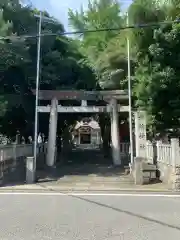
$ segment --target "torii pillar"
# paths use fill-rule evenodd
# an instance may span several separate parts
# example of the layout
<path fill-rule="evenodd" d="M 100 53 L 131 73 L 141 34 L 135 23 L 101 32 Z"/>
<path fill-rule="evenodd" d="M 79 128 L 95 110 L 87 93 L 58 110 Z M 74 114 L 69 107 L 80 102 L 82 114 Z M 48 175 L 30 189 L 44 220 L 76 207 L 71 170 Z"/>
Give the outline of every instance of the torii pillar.
<path fill-rule="evenodd" d="M 58 110 L 58 100 L 54 98 L 54 99 L 51 100 L 50 120 L 49 121 L 49 134 L 48 138 L 47 155 L 46 162 L 47 166 L 51 166 L 50 167 L 54 166 L 56 159 L 55 160 L 56 154 L 56 140 L 57 128 Z"/>
<path fill-rule="evenodd" d="M 117 99 L 113 98 L 112 98 L 110 102 L 111 110 L 111 140 L 112 156 L 114 165 L 119 166 L 117 165 L 121 165 L 120 145 L 119 129 L 118 112 Z"/>

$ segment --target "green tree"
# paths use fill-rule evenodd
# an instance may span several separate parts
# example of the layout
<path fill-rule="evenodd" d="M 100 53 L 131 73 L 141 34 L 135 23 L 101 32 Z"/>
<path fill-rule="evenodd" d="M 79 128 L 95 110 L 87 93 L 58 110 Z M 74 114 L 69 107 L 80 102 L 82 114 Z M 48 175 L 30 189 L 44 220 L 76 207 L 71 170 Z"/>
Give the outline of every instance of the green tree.
<path fill-rule="evenodd" d="M 178 131 L 179 117 L 179 99 L 178 95 L 179 87 L 179 71 L 177 65 L 179 53 L 179 25 L 167 26 L 161 25 L 163 26 L 149 27 L 141 29 L 132 30 L 130 35 L 136 54 L 135 61 L 137 65 L 135 73 L 133 90 L 133 93 L 136 100 L 136 106 L 146 109 L 148 116 L 149 129 L 152 135 L 156 132 L 161 133 L 166 132 L 171 130 Z M 165 1 L 164 2 L 135 0 L 131 5 L 129 9 L 129 15 L 131 24 L 158 22 L 168 20 L 173 20 L 179 18 L 179 0 Z"/>
<path fill-rule="evenodd" d="M 165 12 L 162 6 L 163 5 L 159 5 L 159 2 L 155 0 L 135 0 L 130 6 L 128 10 L 129 16 L 129 22 L 131 25 L 142 24 L 154 23 L 158 22 L 166 20 L 165 19 Z M 136 54 L 136 61 L 138 60 L 137 57 L 140 58 L 144 58 L 148 51 L 148 47 L 153 43 L 155 39 L 153 37 L 154 29 L 157 27 L 146 27 L 144 28 L 134 29 L 130 31 L 130 37 L 132 44 L 132 49 Z"/>
<path fill-rule="evenodd" d="M 0 120 L 0 131 L 9 136 L 14 136 L 17 130 L 18 131 L 25 136 L 33 134 L 34 114 L 34 96 L 32 96 L 31 91 L 35 86 L 36 73 L 37 55 L 37 24 L 38 19 L 34 17 L 34 13 L 39 14 L 38 10 L 31 7 L 24 7 L 18 3 L 20 1 L 8 1 L 0 2 L 3 10 L 0 16 L 0 33 L 2 37 L 10 36 L 9 40 L 1 40 L 0 47 L 2 52 L 0 62 L 1 66 L 0 93 L 1 94 L 0 99 L 1 113 Z M 40 89 L 67 89 L 71 88 L 86 89 L 92 89 L 96 87 L 95 79 L 92 71 L 81 61 L 82 55 L 79 51 L 75 41 L 62 36 L 46 36 L 41 38 L 41 61 L 40 84 Z M 59 32 L 63 33 L 64 29 L 63 25 L 60 23 L 55 24 L 52 22 L 56 19 L 51 18 L 48 13 L 44 12 L 43 14 L 53 20 L 48 23 L 43 22 L 42 27 L 42 33 L 55 33 Z M 48 121 L 44 121 L 44 117 L 40 117 L 40 130 L 44 131 L 47 127 Z M 65 120 L 60 120 L 60 126 L 63 126 Z M 27 38 L 26 35 L 35 36 L 31 38 Z M 19 38 L 16 36 L 22 36 Z M 72 116 L 70 120 L 72 121 Z"/>
<path fill-rule="evenodd" d="M 144 60 L 140 62 L 135 75 L 136 85 L 135 83 L 134 93 L 137 98 L 137 105 L 146 108 L 148 113 L 152 129 L 157 130 L 160 132 L 172 130 L 176 131 L 179 129 L 180 111 L 180 97 L 179 99 L 180 84 L 179 75 L 180 77 L 179 65 L 180 55 L 179 53 L 180 25 L 176 24 L 171 26 L 162 27 L 154 31 L 154 37 L 155 43 L 150 46 L 149 49 L 148 57 Z"/>
<path fill-rule="evenodd" d="M 95 32 L 85 33 L 81 35 L 82 40 L 79 43 L 81 51 L 84 56 L 84 62 L 95 72 L 97 79 L 103 88 L 115 88 L 119 87 L 120 81 L 119 79 L 117 82 L 118 76 L 115 80 L 111 78 L 111 72 L 119 69 L 124 68 L 124 59 L 121 59 L 120 52 L 123 49 L 124 43 L 121 39 L 117 31 L 105 31 L 103 32 Z M 80 12 L 73 12 L 71 9 L 69 12 L 69 17 L 70 25 L 76 30 L 80 31 L 100 29 L 108 29 L 117 28 L 121 27 L 124 23 L 124 17 L 120 15 L 122 14 L 120 6 L 118 2 L 113 0 L 103 0 L 97 1 L 89 1 L 88 9 L 85 12 L 82 8 Z M 118 52 L 117 49 L 121 49 Z M 122 78 L 121 72 L 120 74 L 121 78 Z M 111 81 L 114 80 L 114 82 Z"/>
<path fill-rule="evenodd" d="M 115 89 L 124 88 L 124 81 L 127 75 L 127 62 L 124 49 L 126 42 L 126 37 L 124 33 L 120 33 L 117 31 L 104 31 L 100 32 L 85 32 L 80 36 L 79 47 L 84 59 L 83 58 L 83 63 L 91 68 L 94 73 L 95 73 L 97 82 L 100 87 L 104 89 Z M 118 1 L 114 0 L 102 0 L 98 1 L 94 0 L 95 1 L 89 1 L 88 9 L 85 11 L 82 7 L 80 11 L 73 12 L 71 9 L 69 12 L 69 19 L 71 27 L 75 30 L 80 31 L 92 30 L 101 29 L 108 29 L 119 28 L 124 26 L 125 21 L 125 17 L 122 13 L 121 8 Z M 101 130 L 103 140 L 104 150 L 108 150 L 109 145 L 110 141 L 109 140 L 110 131 L 109 116 L 104 116 L 100 115 L 99 119 Z"/>

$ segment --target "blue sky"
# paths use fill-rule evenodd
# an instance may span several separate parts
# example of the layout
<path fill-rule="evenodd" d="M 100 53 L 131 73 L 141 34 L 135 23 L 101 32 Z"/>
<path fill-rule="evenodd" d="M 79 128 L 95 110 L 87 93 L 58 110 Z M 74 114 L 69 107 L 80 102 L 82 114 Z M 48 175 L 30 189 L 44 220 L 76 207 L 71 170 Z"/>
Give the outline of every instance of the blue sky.
<path fill-rule="evenodd" d="M 67 30 L 68 27 L 68 9 L 71 8 L 69 9 L 79 10 L 82 4 L 86 9 L 88 1 L 89 0 L 31 0 L 32 4 L 36 7 L 41 10 L 45 10 L 47 11 L 53 16 L 60 20 L 64 25 Z M 130 3 L 133 0 L 118 0 L 124 5 L 122 6 L 127 7 Z"/>

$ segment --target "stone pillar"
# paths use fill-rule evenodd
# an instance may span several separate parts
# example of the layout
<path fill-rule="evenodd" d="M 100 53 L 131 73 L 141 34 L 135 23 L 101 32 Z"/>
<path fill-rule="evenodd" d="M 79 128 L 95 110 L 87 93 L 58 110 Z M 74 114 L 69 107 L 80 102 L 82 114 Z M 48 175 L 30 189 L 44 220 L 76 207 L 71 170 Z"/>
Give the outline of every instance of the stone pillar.
<path fill-rule="evenodd" d="M 36 173 L 34 165 L 35 164 L 34 159 L 34 157 L 27 157 L 26 160 L 26 183 L 28 184 L 32 184 L 34 183 L 36 179 L 35 178 L 35 171 Z"/>
<path fill-rule="evenodd" d="M 12 168 L 14 169 L 16 166 L 17 162 L 17 158 L 16 154 L 17 150 L 17 145 L 15 144 L 13 144 L 13 163 Z"/>
<path fill-rule="evenodd" d="M 87 105 L 87 100 L 82 100 L 81 102 L 81 106 L 86 107 Z"/>
<path fill-rule="evenodd" d="M 79 146 L 81 143 L 81 139 L 79 129 L 78 131 L 78 142 Z"/>
<path fill-rule="evenodd" d="M 145 111 L 138 111 L 136 112 L 135 113 L 135 137 L 136 153 L 136 157 L 139 157 L 146 158 L 147 154 L 146 143 L 146 116 Z"/>
<path fill-rule="evenodd" d="M 18 133 L 16 134 L 16 138 L 15 142 L 16 144 L 20 144 L 21 140 L 21 138 L 20 133 Z"/>
<path fill-rule="evenodd" d="M 46 164 L 49 166 L 54 166 L 55 162 L 56 142 L 57 124 L 58 113 L 57 110 L 58 103 L 57 99 L 52 99 L 51 104 L 50 116 L 49 127 L 49 135 L 48 140 L 47 153 Z"/>
<path fill-rule="evenodd" d="M 114 165 L 121 165 L 120 147 L 119 130 L 118 114 L 117 101 L 116 99 L 111 99 L 110 106 L 111 104 L 111 141 L 112 153 L 113 161 Z"/>
<path fill-rule="evenodd" d="M 171 140 L 172 156 L 172 164 L 175 168 L 175 166 L 180 166 L 180 153 L 179 142 L 178 138 L 172 138 Z"/>
<path fill-rule="evenodd" d="M 100 143 L 99 138 L 99 132 L 97 130 L 97 145 L 101 144 Z"/>
<path fill-rule="evenodd" d="M 173 176 L 174 174 L 173 181 L 173 190 L 178 191 L 180 191 L 180 154 L 179 139 L 177 138 L 172 138 L 171 141 L 172 157 L 172 162 L 171 162 L 174 169 L 174 173 Z"/>

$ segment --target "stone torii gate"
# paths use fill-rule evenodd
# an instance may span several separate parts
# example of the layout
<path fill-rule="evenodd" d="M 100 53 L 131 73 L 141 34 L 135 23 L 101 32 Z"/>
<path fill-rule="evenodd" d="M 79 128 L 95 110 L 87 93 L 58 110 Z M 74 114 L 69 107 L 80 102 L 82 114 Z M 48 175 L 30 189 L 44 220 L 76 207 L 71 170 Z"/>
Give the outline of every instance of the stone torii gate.
<path fill-rule="evenodd" d="M 118 112 L 129 112 L 129 106 L 121 106 L 117 103 L 123 100 L 123 101 L 128 99 L 128 92 L 124 90 L 104 91 L 70 91 L 48 90 L 39 90 L 39 100 L 47 100 L 51 101 L 51 105 L 45 106 L 38 106 L 38 112 L 43 113 L 50 113 L 49 130 L 47 153 L 46 164 L 52 167 L 55 163 L 56 136 L 57 129 L 57 125 L 58 113 L 71 113 L 76 112 L 83 113 L 87 112 L 92 113 L 101 113 L 106 112 L 110 113 L 111 119 L 111 131 L 112 153 L 113 161 L 114 165 L 121 165 L 120 147 L 119 136 Z M 58 104 L 58 100 L 76 100 L 81 102 L 81 106 L 62 106 Z M 107 103 L 103 106 L 88 106 L 88 101 L 98 101 L 102 100 Z M 33 90 L 33 94 L 35 95 L 35 91 Z"/>

